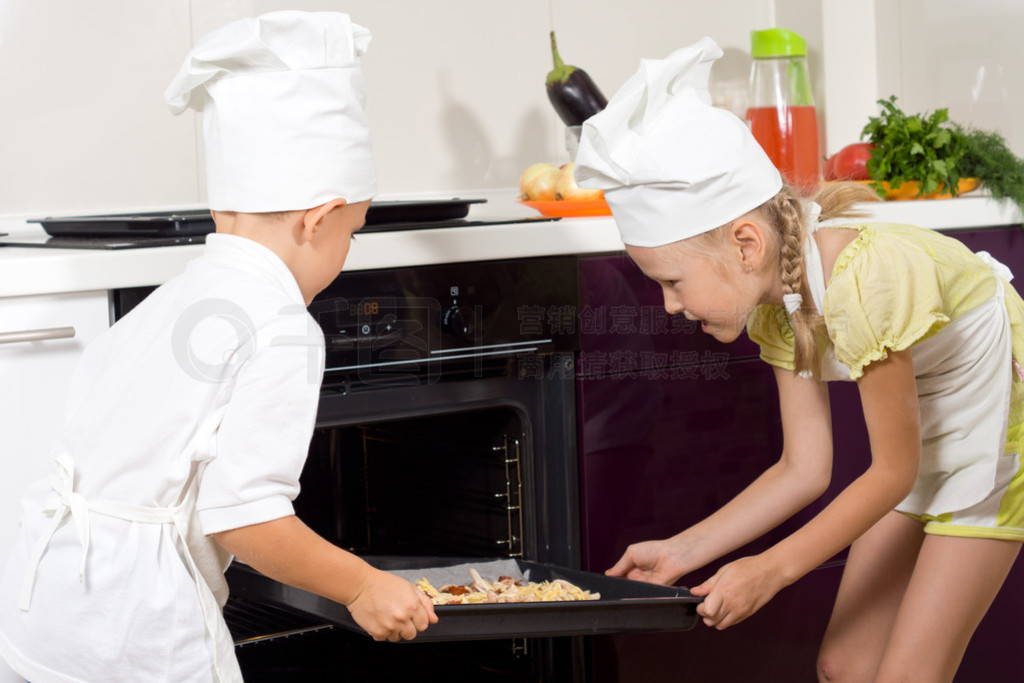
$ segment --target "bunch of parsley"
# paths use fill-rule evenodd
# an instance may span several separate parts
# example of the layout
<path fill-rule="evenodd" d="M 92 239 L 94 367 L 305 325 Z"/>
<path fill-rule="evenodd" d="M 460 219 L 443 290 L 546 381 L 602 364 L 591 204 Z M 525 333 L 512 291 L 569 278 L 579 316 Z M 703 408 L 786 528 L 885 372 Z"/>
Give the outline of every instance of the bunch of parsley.
<path fill-rule="evenodd" d="M 948 191 L 955 196 L 961 175 L 960 164 L 965 152 L 962 133 L 955 128 L 945 125 L 948 121 L 948 109 L 939 109 L 926 116 L 918 114 L 908 116 L 897 107 L 895 95 L 886 100 L 878 100 L 883 109 L 881 116 L 870 118 L 860 136 L 875 146 L 867 163 L 867 170 L 874 181 L 873 186 L 880 196 L 885 196 L 883 181 L 895 189 L 908 181 L 917 181 L 919 185 L 918 197 L 938 191 Z"/>
<path fill-rule="evenodd" d="M 967 128 L 948 120 L 948 109 L 938 109 L 927 115 L 917 114 L 909 116 L 897 108 L 895 95 L 886 100 L 878 100 L 883 110 L 880 116 L 870 118 L 861 135 L 874 145 L 867 167 L 874 188 L 883 198 L 886 194 L 883 182 L 895 189 L 907 181 L 919 182 L 918 197 L 937 192 L 947 192 L 956 197 L 960 178 L 973 178 L 996 199 L 1009 198 L 1024 212 L 1024 160 L 1014 155 L 1001 135 L 995 132 Z"/>

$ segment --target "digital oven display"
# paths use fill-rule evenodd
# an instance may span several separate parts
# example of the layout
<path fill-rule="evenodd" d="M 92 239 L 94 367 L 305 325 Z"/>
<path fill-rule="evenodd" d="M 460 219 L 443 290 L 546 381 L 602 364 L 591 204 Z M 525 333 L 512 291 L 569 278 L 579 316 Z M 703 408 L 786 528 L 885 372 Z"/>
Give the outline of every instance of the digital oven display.
<path fill-rule="evenodd" d="M 352 340 L 362 340 L 379 337 L 393 332 L 398 328 L 399 311 L 405 307 L 398 304 L 395 298 L 378 296 L 347 299 L 333 299 L 317 303 L 317 310 L 311 311 L 327 337 L 342 337 Z"/>
<path fill-rule="evenodd" d="M 362 296 L 349 298 L 336 298 L 314 302 L 311 311 L 323 330 L 328 357 L 327 370 L 351 370 L 357 367 L 388 367 L 390 372 L 409 369 L 430 357 L 430 350 L 437 345 L 436 337 L 440 305 L 436 299 L 386 296 Z"/>

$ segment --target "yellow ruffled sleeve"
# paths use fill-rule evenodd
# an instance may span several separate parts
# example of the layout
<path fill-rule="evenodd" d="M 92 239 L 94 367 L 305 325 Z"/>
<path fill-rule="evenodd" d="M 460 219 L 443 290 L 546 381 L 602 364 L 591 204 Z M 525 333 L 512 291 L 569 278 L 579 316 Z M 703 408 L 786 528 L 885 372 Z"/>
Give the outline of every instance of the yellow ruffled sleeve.
<path fill-rule="evenodd" d="M 795 370 L 794 334 L 784 307 L 776 305 L 763 304 L 756 307 L 748 320 L 747 331 L 749 338 L 760 346 L 760 358 L 770 364 L 788 370 Z"/>
<path fill-rule="evenodd" d="M 941 330 L 951 319 L 942 293 L 943 270 L 928 249 L 879 247 L 876 232 L 862 231 L 858 238 L 842 252 L 833 270 L 833 278 L 825 292 L 824 317 L 837 360 L 850 368 L 850 379 L 859 379 L 869 363 L 886 358 L 889 350 L 901 351 Z"/>

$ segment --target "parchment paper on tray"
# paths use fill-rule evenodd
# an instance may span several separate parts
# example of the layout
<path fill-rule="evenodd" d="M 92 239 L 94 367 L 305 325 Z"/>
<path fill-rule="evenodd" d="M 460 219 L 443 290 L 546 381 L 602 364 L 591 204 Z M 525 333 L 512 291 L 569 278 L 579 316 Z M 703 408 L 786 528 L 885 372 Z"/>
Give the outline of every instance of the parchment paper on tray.
<path fill-rule="evenodd" d="M 469 570 L 474 569 L 485 579 L 491 582 L 495 581 L 501 576 L 507 576 L 519 580 L 530 580 L 529 569 L 524 572 L 520 569 L 519 563 L 513 559 L 501 559 L 438 567 L 427 567 L 411 570 L 390 570 L 388 571 L 414 583 L 421 579 L 426 578 L 432 585 L 439 587 L 447 584 L 462 585 L 468 584 L 473 580 Z"/>

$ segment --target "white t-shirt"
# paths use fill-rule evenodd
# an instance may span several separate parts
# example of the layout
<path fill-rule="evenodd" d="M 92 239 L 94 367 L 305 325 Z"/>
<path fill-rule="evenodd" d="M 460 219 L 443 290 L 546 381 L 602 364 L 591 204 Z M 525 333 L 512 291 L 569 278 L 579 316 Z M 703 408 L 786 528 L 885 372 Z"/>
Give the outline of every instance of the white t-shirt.
<path fill-rule="evenodd" d="M 190 263 L 182 274 L 162 286 L 85 350 L 70 389 L 63 437 L 57 450 L 75 461 L 75 491 L 89 501 L 103 500 L 149 507 L 169 507 L 178 503 L 195 462 L 201 475 L 196 506 L 203 533 L 209 534 L 291 515 L 314 424 L 324 360 L 322 332 L 307 312 L 300 289 L 285 264 L 267 248 L 243 237 L 211 234 L 204 254 Z M 51 518 L 44 510 L 53 493 L 48 481 L 34 483 L 23 500 L 21 528 L 0 585 L 0 652 L 10 665 L 32 681 L 127 680 L 212 681 L 211 646 L 192 579 L 180 555 L 180 538 L 171 525 L 136 523 L 90 513 L 90 541 L 84 576 L 78 575 L 83 549 L 71 517 L 58 528 L 38 566 L 30 610 L 22 612 L 17 605 L 29 554 Z"/>

